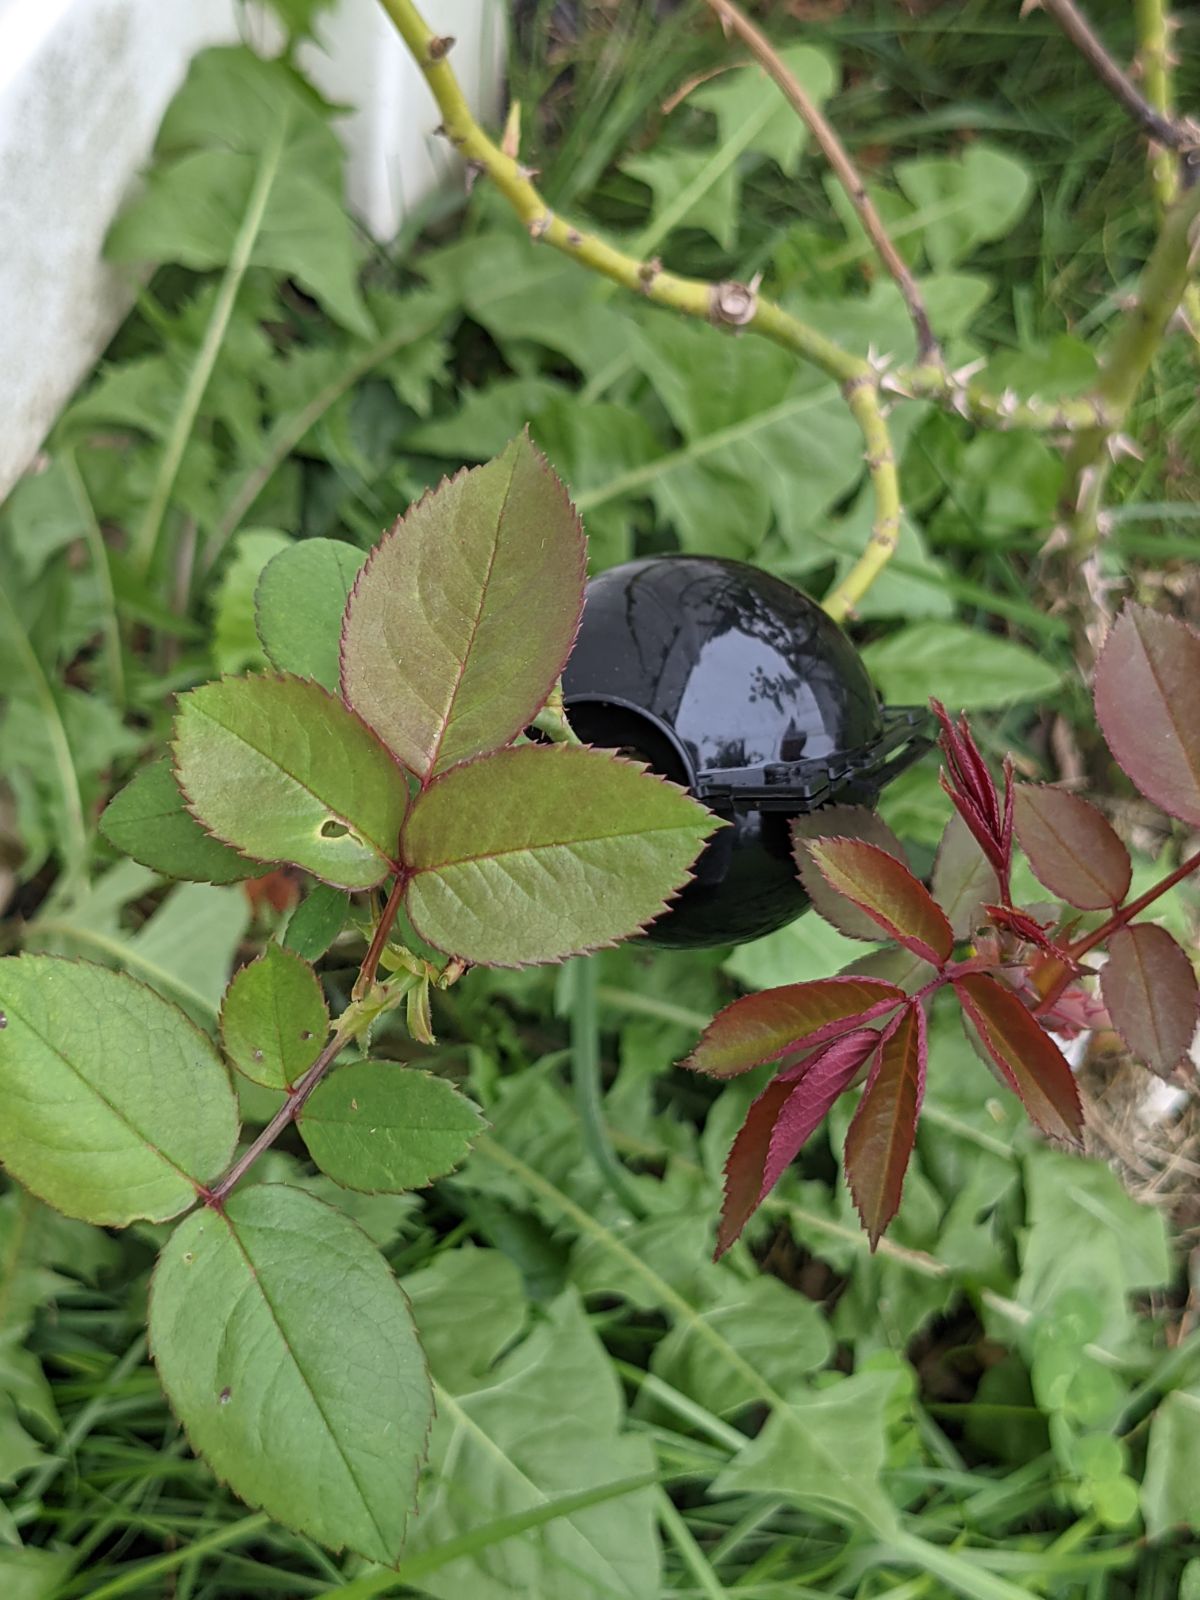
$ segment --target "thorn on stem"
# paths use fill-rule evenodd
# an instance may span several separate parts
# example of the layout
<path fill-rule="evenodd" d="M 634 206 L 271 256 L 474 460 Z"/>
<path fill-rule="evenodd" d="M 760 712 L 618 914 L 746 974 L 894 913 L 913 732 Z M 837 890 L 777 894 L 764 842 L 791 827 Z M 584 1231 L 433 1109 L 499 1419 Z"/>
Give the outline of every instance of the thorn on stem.
<path fill-rule="evenodd" d="M 654 281 L 662 272 L 662 263 L 660 258 L 656 256 L 638 265 L 639 286 L 643 293 L 649 293 Z"/>
<path fill-rule="evenodd" d="M 756 277 L 750 284 L 743 284 L 733 280 L 715 284 L 710 291 L 710 315 L 713 322 L 734 327 L 744 327 L 752 321 L 756 313 L 758 298 L 757 292 L 760 279 Z"/>
<path fill-rule="evenodd" d="M 554 219 L 552 211 L 548 209 L 538 217 L 531 220 L 528 225 L 528 231 L 532 239 L 536 241 L 541 240 L 549 230 Z"/>
<path fill-rule="evenodd" d="M 521 120 L 521 101 L 513 100 L 509 107 L 500 145 L 502 152 L 515 162 L 519 156 Z"/>
<path fill-rule="evenodd" d="M 435 64 L 441 62 L 445 58 L 456 43 L 455 36 L 444 36 L 431 38 L 428 45 L 428 59 L 430 63 Z"/>

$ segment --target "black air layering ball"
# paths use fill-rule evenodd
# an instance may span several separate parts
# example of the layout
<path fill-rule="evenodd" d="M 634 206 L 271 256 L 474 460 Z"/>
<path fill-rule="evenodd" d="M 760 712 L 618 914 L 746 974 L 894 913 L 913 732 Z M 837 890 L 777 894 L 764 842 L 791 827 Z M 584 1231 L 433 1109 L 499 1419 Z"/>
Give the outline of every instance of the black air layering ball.
<path fill-rule="evenodd" d="M 808 595 L 756 568 L 730 560 L 679 555 L 638 560 L 608 570 L 589 583 L 580 634 L 563 676 L 564 701 L 573 728 L 583 742 L 633 755 L 681 785 L 731 825 L 717 832 L 695 865 L 695 879 L 646 933 L 655 944 L 682 947 L 736 943 L 761 936 L 796 918 L 809 904 L 791 857 L 789 821 L 831 803 L 872 805 L 885 784 L 930 745 L 929 718 L 922 710 L 882 709 L 863 662 L 848 638 Z"/>

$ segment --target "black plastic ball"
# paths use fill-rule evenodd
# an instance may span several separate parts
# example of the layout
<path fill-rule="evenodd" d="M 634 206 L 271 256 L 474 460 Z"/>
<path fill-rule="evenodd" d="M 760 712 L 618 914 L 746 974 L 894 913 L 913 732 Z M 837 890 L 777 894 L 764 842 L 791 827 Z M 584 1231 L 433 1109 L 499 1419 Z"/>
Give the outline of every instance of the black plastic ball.
<path fill-rule="evenodd" d="M 753 566 L 730 560 L 679 555 L 642 559 L 610 569 L 589 582 L 581 629 L 563 678 L 564 702 L 573 728 L 583 742 L 628 753 L 688 789 L 730 824 L 715 835 L 694 866 L 694 878 L 645 934 L 654 943 L 677 947 L 710 946 L 751 940 L 793 921 L 809 904 L 791 857 L 790 821 L 827 803 L 873 804 L 883 783 L 929 743 L 914 731 L 911 738 L 881 706 L 865 666 L 850 640 L 810 596 Z"/>

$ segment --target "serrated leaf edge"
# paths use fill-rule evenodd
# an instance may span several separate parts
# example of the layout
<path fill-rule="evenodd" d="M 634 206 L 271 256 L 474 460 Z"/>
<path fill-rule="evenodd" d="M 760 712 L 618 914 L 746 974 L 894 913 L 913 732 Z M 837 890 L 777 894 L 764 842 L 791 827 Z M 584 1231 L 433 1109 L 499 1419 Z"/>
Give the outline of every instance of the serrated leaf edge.
<path fill-rule="evenodd" d="M 123 968 L 115 968 L 80 957 L 64 956 L 35 951 L 22 951 L 0 958 L 0 967 L 4 961 L 33 962 L 47 961 L 104 972 L 147 991 L 175 1011 L 188 1028 L 214 1053 L 225 1076 L 234 1104 L 237 1127 L 225 1164 L 234 1157 L 243 1126 L 236 1087 L 229 1064 L 213 1039 L 175 1002 L 148 983 L 135 977 Z M 176 1221 L 193 1210 L 200 1195 L 199 1181 L 179 1168 L 155 1145 L 138 1133 L 138 1137 L 193 1187 L 195 1194 L 176 1211 L 164 1216 L 149 1216 L 140 1212 L 124 1222 L 97 1221 L 65 1211 L 43 1195 L 23 1177 L 18 1178 L 22 1188 L 57 1215 L 99 1226 L 122 1230 L 141 1220 L 154 1224 Z M 51 1044 L 57 1055 L 57 1047 Z"/>
<path fill-rule="evenodd" d="M 432 1403 L 424 1435 L 411 1501 L 404 1511 L 404 1533 L 407 1538 L 408 1525 L 418 1508 L 420 1470 L 427 1460 L 433 1424 L 436 1417 L 436 1392 L 428 1359 L 424 1349 L 410 1299 L 386 1258 L 357 1221 L 333 1205 L 308 1191 L 288 1183 L 256 1186 L 294 1189 L 335 1214 L 361 1234 L 371 1250 L 382 1260 L 407 1306 L 422 1359 L 422 1370 L 429 1385 Z M 188 1425 L 178 1410 L 173 1396 L 159 1373 L 159 1384 L 171 1412 L 187 1440 L 194 1457 L 205 1465 L 217 1483 L 231 1492 L 243 1504 L 253 1510 L 265 1510 L 261 1501 L 244 1495 L 219 1474 L 202 1451 L 193 1443 Z M 148 1305 L 152 1305 L 155 1285 L 162 1259 L 161 1249 L 150 1273 L 148 1288 Z M 314 1537 L 306 1530 L 284 1520 L 272 1511 L 267 1513 L 275 1522 L 307 1537 Z M 147 1347 L 150 1358 L 158 1372 L 158 1362 L 150 1330 L 152 1325 L 148 1316 L 147 1323 Z M 352 1547 L 344 1543 L 337 1546 L 321 1546 L 337 1554 Z M 361 1551 L 352 1552 L 371 1562 L 377 1558 Z M 403 1549 L 403 1541 L 393 1563 L 399 1562 Z M 228 1226 L 223 1214 L 214 1212 Z"/>
<path fill-rule="evenodd" d="M 232 974 L 223 993 L 218 1011 L 218 1033 L 221 1051 L 232 1071 L 239 1073 L 249 1081 L 271 1090 L 280 1090 L 280 1085 L 264 1084 L 261 1079 L 253 1078 L 234 1062 L 225 1037 L 226 1007 L 235 984 L 242 973 L 265 962 L 273 949 L 301 965 L 312 979 L 323 1009 L 326 1024 L 325 1037 L 328 1037 L 331 1020 L 328 1004 L 312 963 L 277 940 L 271 940 L 259 955 L 245 963 Z M 283 1091 L 290 1095 L 296 1084 L 288 1083 L 283 1086 Z M 320 1052 L 321 1044 L 313 1054 L 314 1061 Z"/>
<path fill-rule="evenodd" d="M 444 475 L 437 484 L 429 487 L 396 518 L 369 553 L 349 593 L 343 610 L 339 639 L 339 693 L 345 706 L 354 711 L 346 690 L 347 655 L 346 649 L 349 615 L 360 588 L 384 549 L 401 534 L 406 520 L 442 491 L 501 458 L 511 445 L 522 439 L 527 443 L 538 464 L 560 492 L 572 520 L 579 533 L 579 601 L 567 648 L 536 701 L 508 736 L 486 750 L 439 769 L 438 758 L 450 721 L 449 715 L 442 728 L 428 772 L 415 775 L 423 790 L 445 773 L 468 761 L 512 747 L 512 741 L 531 724 L 548 700 L 573 651 L 582 622 L 586 588 L 587 544 L 581 518 L 566 486 L 532 438 L 527 424 L 489 461 L 462 466 L 456 473 Z M 459 674 L 451 709 L 466 668 L 466 660 L 459 663 Z M 402 760 L 377 734 L 399 764 Z"/>
<path fill-rule="evenodd" d="M 172 773 L 183 797 L 185 808 L 206 834 L 251 862 L 264 866 L 291 865 L 320 881 L 351 894 L 372 890 L 399 869 L 395 857 L 384 857 L 384 869 L 371 884 L 347 885 L 284 857 L 265 857 L 252 855 L 233 844 L 223 835 L 210 827 L 200 816 L 178 770 L 177 740 L 173 737 L 169 742 Z M 251 678 L 258 681 L 296 682 L 310 684 L 329 700 L 355 719 L 383 751 L 406 783 L 412 776 L 370 725 L 366 723 L 352 707 L 313 678 L 275 671 L 267 673 L 241 674 L 224 674 L 195 687 L 202 688 L 214 683 L 238 683 Z M 356 832 L 351 822 L 327 807 L 329 815 L 351 831 Z M 402 830 L 412 808 L 410 796 L 406 801 L 401 826 Z M 374 841 L 367 841 L 373 849 L 379 850 Z"/>
<path fill-rule="evenodd" d="M 468 1153 L 476 1143 L 492 1126 L 477 1103 L 447 1080 L 423 1068 L 412 1067 L 368 1057 L 346 1065 L 367 1065 L 371 1064 L 395 1067 L 400 1071 L 432 1081 L 447 1083 L 459 1100 L 472 1109 L 477 1117 L 478 1127 L 467 1136 Z M 345 1184 L 325 1171 L 315 1157 L 310 1157 L 322 1173 L 341 1188 L 349 1193 L 376 1196 L 392 1196 L 422 1191 L 430 1188 L 457 1169 L 457 1165 L 422 1182 L 402 1189 L 373 1189 Z M 297 1130 L 303 1140 L 306 1103 L 296 1120 Z M 329 1082 L 336 1078 L 336 1071 L 330 1074 Z"/>
<path fill-rule="evenodd" d="M 652 771 L 647 764 L 592 745 L 551 744 L 535 747 L 559 758 L 571 759 L 571 751 L 587 750 L 602 755 L 613 762 L 632 769 L 686 798 L 711 820 L 711 825 L 701 838 L 692 862 L 681 882 L 654 911 L 626 935 L 584 946 L 544 960 L 487 962 L 488 969 L 523 970 L 537 966 L 558 965 L 577 956 L 589 955 L 605 949 L 612 949 L 641 935 L 671 907 L 696 876 L 692 869 L 715 833 L 730 823 L 702 805 L 687 788 Z M 401 872 L 406 878 L 404 896 L 405 910 L 416 931 L 432 948 L 452 957 L 456 954 L 436 943 L 420 925 L 408 901 L 408 884 L 428 871 L 437 871 L 438 867 L 412 868 L 405 858 L 404 841 L 410 819 L 416 812 L 422 797 L 441 781 L 464 768 L 526 747 L 507 745 L 460 762 L 436 775 L 410 805 L 401 830 Z M 680 831 L 664 829 L 644 830 L 650 832 Z M 455 865 L 447 861 L 438 866 Z"/>

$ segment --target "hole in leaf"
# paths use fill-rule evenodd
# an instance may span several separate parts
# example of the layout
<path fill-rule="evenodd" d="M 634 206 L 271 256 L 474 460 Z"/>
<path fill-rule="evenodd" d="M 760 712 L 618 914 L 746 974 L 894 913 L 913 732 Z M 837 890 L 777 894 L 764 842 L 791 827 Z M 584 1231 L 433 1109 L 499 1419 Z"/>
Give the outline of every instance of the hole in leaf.
<path fill-rule="evenodd" d="M 348 836 L 350 831 L 347 826 L 336 819 L 331 817 L 325 820 L 319 829 L 320 837 L 331 840 L 338 839 Z"/>

